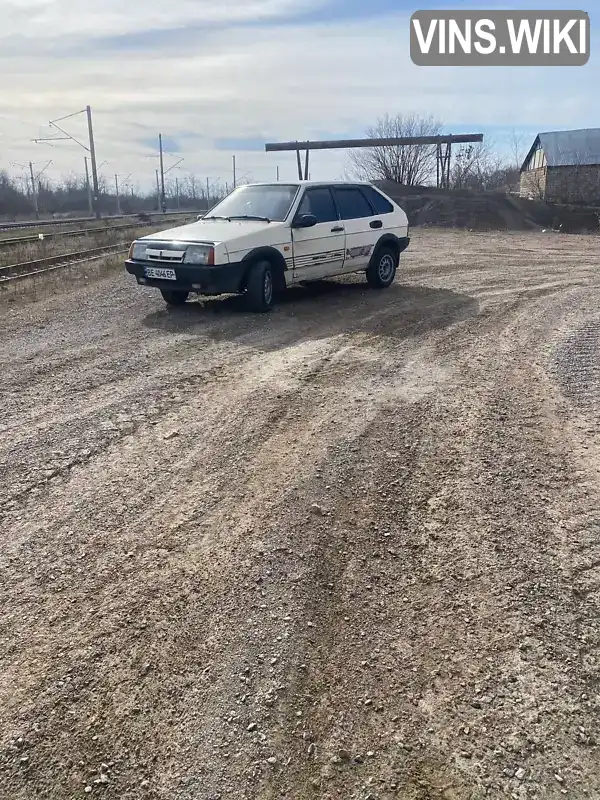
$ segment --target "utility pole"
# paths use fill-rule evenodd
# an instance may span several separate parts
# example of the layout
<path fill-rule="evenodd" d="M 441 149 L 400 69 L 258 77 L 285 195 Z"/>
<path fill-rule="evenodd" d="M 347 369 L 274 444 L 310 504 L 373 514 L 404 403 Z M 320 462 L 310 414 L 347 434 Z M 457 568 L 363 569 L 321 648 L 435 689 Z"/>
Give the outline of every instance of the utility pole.
<path fill-rule="evenodd" d="M 39 219 L 39 210 L 38 201 L 32 162 L 30 160 L 29 165 L 30 176 L 31 178 L 32 195 L 34 206 L 36 219 Z"/>
<path fill-rule="evenodd" d="M 157 207 L 160 212 L 160 193 L 159 176 L 159 172 L 157 168 L 156 173 L 156 178 L 157 198 Z"/>
<path fill-rule="evenodd" d="M 208 176 L 206 180 L 207 194 L 207 210 L 211 209 L 210 208 L 209 196 L 210 194 L 209 179 Z"/>
<path fill-rule="evenodd" d="M 233 164 L 233 187 L 235 190 L 236 186 L 236 157 L 234 154 L 232 158 Z"/>
<path fill-rule="evenodd" d="M 176 207 L 179 212 L 180 209 L 180 195 L 179 188 L 178 177 L 175 178 L 176 196 Z"/>
<path fill-rule="evenodd" d="M 280 177 L 279 166 L 277 166 L 276 171 L 277 178 L 276 178 L 279 183 Z"/>
<path fill-rule="evenodd" d="M 99 196 L 99 190 L 97 169 L 95 148 L 93 134 L 91 107 L 88 105 L 86 108 L 89 138 L 89 149 L 91 162 L 94 197 L 95 213 L 96 218 L 100 219 Z"/>
<path fill-rule="evenodd" d="M 87 155 L 84 159 L 85 167 L 86 185 L 88 200 L 88 208 L 90 216 L 93 216 L 94 212 L 94 208 L 92 196 L 92 191 L 89 174 L 88 163 L 88 158 Z"/>
<path fill-rule="evenodd" d="M 121 214 L 120 204 L 119 191 L 118 174 L 115 174 L 115 180 L 116 202 L 116 208 L 117 216 Z"/>
<path fill-rule="evenodd" d="M 162 134 L 159 133 L 159 153 L 160 163 L 161 185 L 160 207 L 164 214 L 166 211 L 165 187 L 164 176 L 163 151 L 162 142 Z"/>

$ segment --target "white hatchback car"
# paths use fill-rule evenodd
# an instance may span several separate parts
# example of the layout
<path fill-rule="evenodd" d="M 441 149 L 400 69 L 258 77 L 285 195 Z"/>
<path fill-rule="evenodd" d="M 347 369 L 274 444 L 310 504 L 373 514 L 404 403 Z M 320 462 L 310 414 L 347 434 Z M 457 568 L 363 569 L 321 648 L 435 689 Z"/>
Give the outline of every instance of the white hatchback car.
<path fill-rule="evenodd" d="M 401 254 L 409 245 L 409 227 L 406 213 L 386 195 L 369 183 L 296 181 L 245 185 L 236 189 L 196 222 L 140 238 L 131 245 L 126 267 L 139 284 L 158 288 L 168 305 L 184 304 L 191 293 L 210 295 L 229 293 L 243 293 L 251 310 L 261 312 L 270 309 L 276 292 L 292 285 L 350 273 L 365 272 L 369 284 L 375 288 L 386 288 L 393 282 Z"/>

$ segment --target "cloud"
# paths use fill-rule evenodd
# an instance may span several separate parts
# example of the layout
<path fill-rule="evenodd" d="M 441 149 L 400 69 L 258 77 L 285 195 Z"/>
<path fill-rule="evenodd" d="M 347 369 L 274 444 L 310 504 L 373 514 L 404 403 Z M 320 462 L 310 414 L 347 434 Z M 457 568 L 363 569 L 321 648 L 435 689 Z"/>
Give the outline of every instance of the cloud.
<path fill-rule="evenodd" d="M 163 152 L 166 153 L 178 154 L 182 151 L 182 147 L 176 138 L 169 136 L 162 136 L 162 142 Z M 144 137 L 139 140 L 142 146 L 154 152 L 160 147 L 158 137 Z"/>
<path fill-rule="evenodd" d="M 239 0 L 171 0 L 167 3 L 162 0 L 104 0 L 100 3 L 91 3 L 87 0 L 4 0 L 3 6 L 2 33 L 5 38 L 24 35 L 29 39 L 53 40 L 84 36 L 91 38 L 106 36 L 118 36 L 130 33 L 137 34 L 143 31 L 163 31 L 195 24 L 208 26 L 215 25 L 228 26 L 234 24 L 275 19 L 312 8 L 318 0 Z"/>
<path fill-rule="evenodd" d="M 29 141 L 49 119 L 92 105 L 99 161 L 107 160 L 110 172 L 134 172 L 142 185 L 152 185 L 156 163 L 147 156 L 154 152 L 159 131 L 177 146 L 166 148 L 185 159 L 180 169 L 230 181 L 232 153 L 238 151 L 238 174 L 249 173 L 258 181 L 273 177 L 278 164 L 285 179 L 295 175 L 294 154 L 264 154 L 261 142 L 277 140 L 358 136 L 381 114 L 406 111 L 441 117 L 448 130 L 543 129 L 592 126 L 599 72 L 594 54 L 586 67 L 566 69 L 424 68 L 413 66 L 408 53 L 408 21 L 411 10 L 383 15 L 385 3 L 379 2 L 372 17 L 361 17 L 353 0 L 346 20 L 341 10 L 338 21 L 331 8 L 342 8 L 339 0 L 175 0 L 131 0 L 126 4 L 108 0 L 95 7 L 86 0 L 76 0 L 74 11 L 66 12 L 66 0 L 12 0 L 4 14 L 0 42 L 0 132 L 3 152 L 13 161 L 53 158 L 54 175 L 71 169 L 82 171 L 84 151 L 70 142 L 43 149 Z M 339 177 L 347 155 L 331 152 L 311 155 L 313 177 Z M 66 121 L 72 134 L 85 139 L 85 117 Z M 15 41 L 18 31 L 28 30 L 26 37 Z"/>

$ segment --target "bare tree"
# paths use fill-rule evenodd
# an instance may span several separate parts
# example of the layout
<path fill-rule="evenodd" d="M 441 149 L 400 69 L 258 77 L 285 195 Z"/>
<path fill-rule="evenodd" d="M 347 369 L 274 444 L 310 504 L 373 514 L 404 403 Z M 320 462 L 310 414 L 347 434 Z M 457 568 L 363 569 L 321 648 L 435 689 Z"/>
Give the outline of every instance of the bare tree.
<path fill-rule="evenodd" d="M 487 171 L 482 177 L 482 188 L 489 191 L 491 190 L 500 191 L 507 193 L 518 191 L 519 187 L 519 173 L 509 165 L 503 162 L 497 155 L 492 161 Z"/>
<path fill-rule="evenodd" d="M 518 172 L 520 170 L 527 151 L 523 134 L 519 134 L 514 128 L 510 137 L 510 143 L 512 162 L 512 167 Z"/>
<path fill-rule="evenodd" d="M 507 163 L 496 153 L 492 142 L 488 141 L 484 143 L 468 144 L 461 148 L 455 155 L 451 171 L 451 187 L 455 189 L 467 188 L 478 191 L 500 190 L 509 191 L 518 179 L 511 166 Z"/>
<path fill-rule="evenodd" d="M 455 189 L 466 188 L 481 188 L 485 174 L 489 171 L 489 163 L 491 156 L 489 145 L 482 143 L 468 144 L 460 148 L 454 155 L 450 177 L 450 186 Z"/>
<path fill-rule="evenodd" d="M 185 190 L 187 194 L 192 200 L 196 200 L 198 194 L 198 190 L 197 179 L 195 175 L 189 174 L 184 181 Z"/>
<path fill-rule="evenodd" d="M 349 174 L 356 179 L 367 180 L 390 180 L 403 185 L 412 186 L 422 184 L 430 180 L 435 172 L 436 164 L 436 155 L 435 146 L 412 144 L 414 145 L 388 146 L 352 150 L 349 156 L 350 162 Z M 374 126 L 366 131 L 367 137 L 373 139 L 440 135 L 442 123 L 434 118 L 400 114 L 393 116 L 387 115 L 380 118 Z"/>

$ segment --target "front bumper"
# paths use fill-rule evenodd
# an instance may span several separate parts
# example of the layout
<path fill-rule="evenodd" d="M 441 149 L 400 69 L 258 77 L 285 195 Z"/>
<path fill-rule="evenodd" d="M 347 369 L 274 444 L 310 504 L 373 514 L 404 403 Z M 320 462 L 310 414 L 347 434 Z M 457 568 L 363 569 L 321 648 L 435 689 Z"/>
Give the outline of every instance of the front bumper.
<path fill-rule="evenodd" d="M 125 264 L 127 272 L 135 276 L 139 284 L 162 289 L 195 292 L 199 294 L 212 295 L 231 293 L 237 293 L 242 290 L 246 264 L 240 263 L 233 263 L 211 266 L 203 266 L 184 264 L 160 264 L 155 262 L 151 263 L 128 259 Z M 150 278 L 146 277 L 145 267 L 157 267 L 173 269 L 176 275 L 176 280 Z"/>

